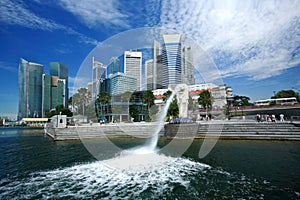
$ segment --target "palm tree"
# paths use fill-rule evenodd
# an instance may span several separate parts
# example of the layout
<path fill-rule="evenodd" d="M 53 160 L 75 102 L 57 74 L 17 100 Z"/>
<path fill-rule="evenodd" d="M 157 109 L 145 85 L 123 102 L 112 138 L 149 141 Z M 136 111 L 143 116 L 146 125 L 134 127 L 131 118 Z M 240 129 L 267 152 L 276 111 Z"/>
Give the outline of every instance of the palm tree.
<path fill-rule="evenodd" d="M 163 100 L 165 103 L 170 96 L 171 96 L 172 92 L 169 90 L 163 94 Z"/>
<path fill-rule="evenodd" d="M 148 90 L 144 92 L 143 95 L 143 101 L 147 103 L 147 107 L 148 115 L 147 117 L 149 118 L 149 115 L 150 107 L 155 104 L 154 103 L 155 98 L 153 92 L 150 90 Z"/>
<path fill-rule="evenodd" d="M 206 108 L 206 116 L 208 116 L 208 109 L 211 109 L 213 101 L 213 97 L 212 97 L 210 92 L 207 90 L 205 90 L 199 94 L 198 102 L 200 106 L 201 105 L 205 110 Z"/>

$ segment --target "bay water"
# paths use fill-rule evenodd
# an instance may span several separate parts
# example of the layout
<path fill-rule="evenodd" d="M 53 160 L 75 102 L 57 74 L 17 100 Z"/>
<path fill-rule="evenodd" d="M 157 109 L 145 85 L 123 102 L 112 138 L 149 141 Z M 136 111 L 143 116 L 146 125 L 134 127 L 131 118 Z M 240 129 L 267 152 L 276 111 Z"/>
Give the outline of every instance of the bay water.
<path fill-rule="evenodd" d="M 159 155 L 154 159 L 163 159 L 166 164 L 162 168 L 143 171 L 135 171 L 117 170 L 104 165 L 102 161 L 96 160 L 86 149 L 80 140 L 55 142 L 46 136 L 42 129 L 14 128 L 0 128 L 0 199 L 81 199 L 85 198 L 96 199 L 221 199 L 300 199 L 300 141 L 256 141 L 234 140 L 219 140 L 213 150 L 203 159 L 197 158 L 203 140 L 195 140 L 187 151 L 180 158 L 173 158 L 166 155 Z M 127 149 L 144 144 L 145 138 L 111 138 L 113 143 L 123 149 Z M 171 141 L 160 137 L 157 148 L 161 148 Z M 115 156 L 109 154 L 109 148 L 103 152 L 103 161 Z M 90 141 L 105 146 L 108 140 L 94 139 Z"/>

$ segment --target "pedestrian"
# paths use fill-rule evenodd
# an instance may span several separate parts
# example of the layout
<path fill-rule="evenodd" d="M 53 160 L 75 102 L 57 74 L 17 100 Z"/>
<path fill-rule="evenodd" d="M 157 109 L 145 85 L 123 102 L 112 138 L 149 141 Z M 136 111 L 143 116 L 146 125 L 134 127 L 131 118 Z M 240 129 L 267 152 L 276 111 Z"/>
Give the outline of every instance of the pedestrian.
<path fill-rule="evenodd" d="M 257 122 L 260 122 L 261 120 L 261 118 L 259 114 L 256 115 Z"/>
<path fill-rule="evenodd" d="M 280 121 L 283 122 L 284 122 L 284 114 L 280 114 Z"/>
<path fill-rule="evenodd" d="M 276 118 L 274 114 L 271 116 L 271 118 L 272 122 L 276 122 Z"/>

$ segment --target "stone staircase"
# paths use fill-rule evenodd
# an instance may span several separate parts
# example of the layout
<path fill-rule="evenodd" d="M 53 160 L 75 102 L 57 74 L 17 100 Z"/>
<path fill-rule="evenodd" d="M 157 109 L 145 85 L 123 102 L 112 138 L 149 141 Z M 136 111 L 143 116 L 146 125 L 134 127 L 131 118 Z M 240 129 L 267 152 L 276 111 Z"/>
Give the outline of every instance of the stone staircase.
<path fill-rule="evenodd" d="M 239 121 L 241 122 L 232 122 L 216 123 L 212 122 L 208 123 L 200 123 L 199 125 L 197 137 L 201 138 L 206 136 L 210 136 L 212 137 L 221 134 L 220 136 L 224 138 L 229 138 L 246 139 L 251 138 L 256 139 L 254 138 L 261 139 L 300 139 L 300 128 L 291 123 L 283 122 L 269 123 L 245 122 Z"/>

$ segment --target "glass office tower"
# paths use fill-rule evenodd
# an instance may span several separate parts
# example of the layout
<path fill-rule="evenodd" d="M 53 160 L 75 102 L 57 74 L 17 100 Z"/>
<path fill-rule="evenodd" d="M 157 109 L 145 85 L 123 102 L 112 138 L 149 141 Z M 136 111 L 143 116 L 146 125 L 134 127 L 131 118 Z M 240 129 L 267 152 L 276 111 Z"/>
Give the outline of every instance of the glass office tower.
<path fill-rule="evenodd" d="M 181 35 L 179 34 L 169 34 L 167 35 L 163 35 L 163 46 L 162 51 L 163 77 L 162 84 L 164 88 L 167 88 L 169 84 L 180 84 L 182 81 L 182 76 L 181 72 L 182 68 L 181 63 Z"/>
<path fill-rule="evenodd" d="M 64 64 L 61 62 L 51 62 L 50 65 L 50 75 L 53 77 L 58 77 L 57 80 L 60 79 L 65 80 L 64 83 L 64 90 L 60 89 L 57 90 L 61 92 L 58 95 L 58 96 L 60 99 L 63 98 L 63 102 L 61 103 L 61 101 L 57 103 L 60 103 L 55 105 L 59 105 L 60 104 L 65 105 L 63 106 L 68 107 L 68 100 L 69 96 L 68 85 L 68 67 Z M 57 83 L 52 84 L 56 86 L 58 87 Z"/>
<path fill-rule="evenodd" d="M 19 119 L 29 117 L 41 117 L 42 115 L 42 75 L 44 72 L 44 66 L 40 64 L 35 63 L 26 61 L 26 60 L 21 58 L 20 60 L 18 76 L 19 98 L 19 106 L 18 117 Z"/>

